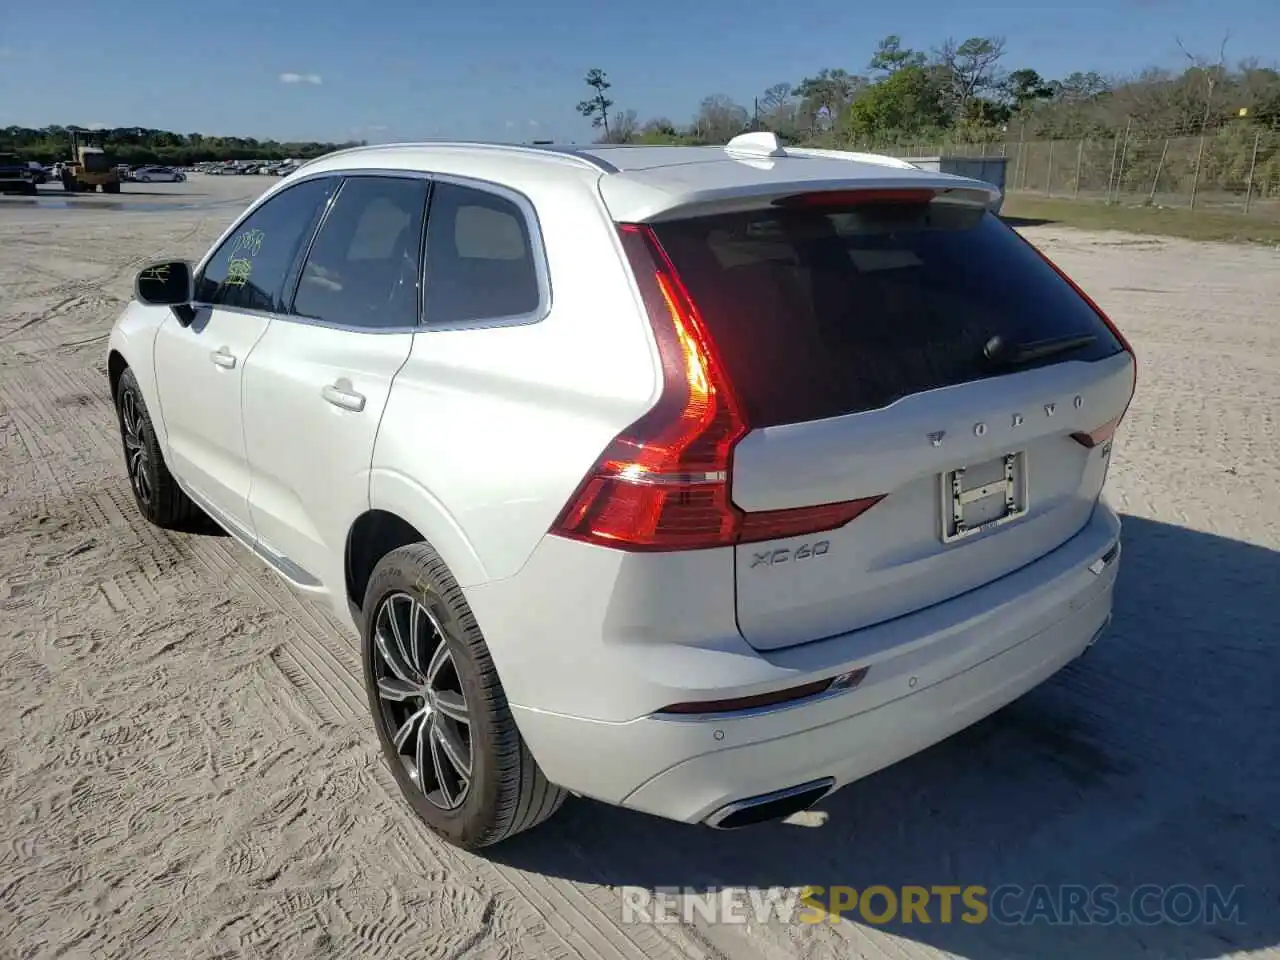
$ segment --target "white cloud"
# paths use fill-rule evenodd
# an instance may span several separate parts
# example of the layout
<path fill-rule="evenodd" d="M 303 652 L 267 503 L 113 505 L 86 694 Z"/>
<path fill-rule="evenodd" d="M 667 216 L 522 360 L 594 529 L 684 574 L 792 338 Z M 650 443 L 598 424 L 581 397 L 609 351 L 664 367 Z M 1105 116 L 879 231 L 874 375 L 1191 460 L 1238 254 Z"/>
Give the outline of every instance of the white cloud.
<path fill-rule="evenodd" d="M 511 129 L 515 128 L 516 124 L 515 120 L 507 120 L 505 124 L 506 129 Z"/>
<path fill-rule="evenodd" d="M 528 120 L 528 125 L 532 128 L 536 128 L 540 126 L 539 121 L 532 119 Z"/>
<path fill-rule="evenodd" d="M 110 125 L 102 122 L 93 122 L 86 125 L 86 129 L 93 131 L 107 130 Z"/>
<path fill-rule="evenodd" d="M 322 85 L 322 77 L 317 74 L 303 74 L 288 72 L 279 74 L 279 81 L 286 84 L 293 84 L 304 83 L 314 85 Z"/>

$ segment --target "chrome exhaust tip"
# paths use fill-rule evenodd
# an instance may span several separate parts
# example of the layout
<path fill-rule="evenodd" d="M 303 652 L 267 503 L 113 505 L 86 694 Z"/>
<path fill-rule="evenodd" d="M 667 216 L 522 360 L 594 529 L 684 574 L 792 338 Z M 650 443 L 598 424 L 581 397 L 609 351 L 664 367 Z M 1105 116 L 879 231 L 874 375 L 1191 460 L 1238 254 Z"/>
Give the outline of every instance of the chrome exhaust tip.
<path fill-rule="evenodd" d="M 834 784 L 834 779 L 830 777 L 733 802 L 718 809 L 704 820 L 705 825 L 720 830 L 731 830 L 782 819 L 808 808 L 830 792 Z"/>

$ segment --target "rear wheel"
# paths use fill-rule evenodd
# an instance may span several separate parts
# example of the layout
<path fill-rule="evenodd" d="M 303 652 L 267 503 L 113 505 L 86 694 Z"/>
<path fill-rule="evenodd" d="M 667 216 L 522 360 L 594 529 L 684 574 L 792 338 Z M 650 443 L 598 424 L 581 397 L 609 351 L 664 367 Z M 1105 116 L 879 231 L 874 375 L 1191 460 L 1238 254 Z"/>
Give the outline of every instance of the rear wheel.
<path fill-rule="evenodd" d="M 120 377 L 115 398 L 127 473 L 135 499 L 140 511 L 149 522 L 164 528 L 186 527 L 201 514 L 199 509 L 183 492 L 167 468 L 160 450 L 153 425 L 139 386 L 131 370 L 126 369 Z"/>
<path fill-rule="evenodd" d="M 557 811 L 567 794 L 547 781 L 520 736 L 484 639 L 461 591 L 441 558 L 429 545 L 420 543 L 397 549 L 378 562 L 365 595 L 361 627 L 364 670 L 371 711 L 383 753 L 406 800 L 429 828 L 452 844 L 469 849 L 486 847 L 539 824 Z"/>
<path fill-rule="evenodd" d="M 111 183 L 109 184 L 103 184 L 103 193 L 116 194 L 120 193 L 120 183 Z"/>

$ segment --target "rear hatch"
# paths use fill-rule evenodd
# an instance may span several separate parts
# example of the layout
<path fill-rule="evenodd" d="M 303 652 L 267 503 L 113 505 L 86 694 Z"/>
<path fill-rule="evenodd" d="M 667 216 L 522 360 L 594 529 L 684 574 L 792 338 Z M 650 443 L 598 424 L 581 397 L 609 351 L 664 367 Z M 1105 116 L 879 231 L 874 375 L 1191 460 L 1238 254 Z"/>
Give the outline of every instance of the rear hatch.
<path fill-rule="evenodd" d="M 1133 394 L 1135 366 L 1120 336 L 1077 288 L 1006 225 L 978 207 L 846 192 L 809 203 L 658 222 L 653 227 L 710 333 L 751 431 L 733 448 L 730 487 L 733 503 L 747 514 L 866 499 L 875 504 L 841 527 L 805 536 L 736 546 L 737 620 L 744 638 L 757 649 L 775 649 L 852 631 L 936 604 L 1014 571 L 1062 545 L 1085 525 L 1105 482 L 1112 432 Z"/>

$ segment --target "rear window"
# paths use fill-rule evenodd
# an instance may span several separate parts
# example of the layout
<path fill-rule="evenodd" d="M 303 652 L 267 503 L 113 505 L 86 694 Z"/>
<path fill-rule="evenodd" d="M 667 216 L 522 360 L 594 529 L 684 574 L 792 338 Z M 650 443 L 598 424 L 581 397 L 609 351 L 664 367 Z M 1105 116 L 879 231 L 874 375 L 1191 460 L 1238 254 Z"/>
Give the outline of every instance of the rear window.
<path fill-rule="evenodd" d="M 1096 312 L 1023 241 L 991 213 L 937 204 L 862 206 L 849 209 L 763 210 L 657 224 L 655 231 L 703 316 L 753 427 L 827 418 L 884 407 L 907 395 L 1008 373 L 1016 368 L 988 359 L 983 349 L 996 336 L 1009 348 L 1075 337 L 1093 340 L 1053 356 L 1019 363 L 1017 371 L 1070 360 L 1094 361 L 1123 349 Z"/>

